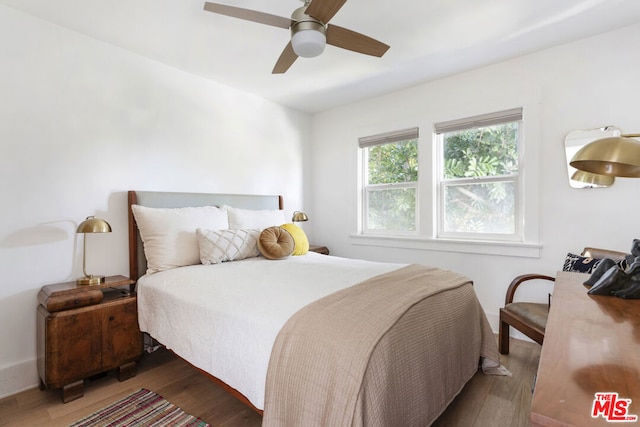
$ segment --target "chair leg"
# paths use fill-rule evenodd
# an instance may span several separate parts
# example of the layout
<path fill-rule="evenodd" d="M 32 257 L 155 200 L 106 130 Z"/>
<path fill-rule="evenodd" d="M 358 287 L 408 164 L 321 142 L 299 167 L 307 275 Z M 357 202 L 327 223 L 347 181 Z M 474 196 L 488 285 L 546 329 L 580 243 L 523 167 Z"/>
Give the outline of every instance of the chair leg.
<path fill-rule="evenodd" d="M 502 354 L 509 354 L 509 324 L 505 322 L 501 321 L 499 328 L 499 352 Z"/>

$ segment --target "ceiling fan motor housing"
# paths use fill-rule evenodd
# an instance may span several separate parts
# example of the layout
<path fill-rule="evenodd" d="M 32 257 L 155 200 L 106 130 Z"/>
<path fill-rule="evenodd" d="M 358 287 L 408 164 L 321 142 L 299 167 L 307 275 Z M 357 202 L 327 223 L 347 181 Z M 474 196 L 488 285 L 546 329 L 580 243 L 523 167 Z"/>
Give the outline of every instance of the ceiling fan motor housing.
<path fill-rule="evenodd" d="M 319 56 L 324 50 L 326 44 L 325 25 L 320 21 L 310 16 L 305 13 L 306 6 L 294 10 L 291 18 L 293 22 L 291 26 L 291 40 L 294 51 L 298 56 L 307 58 Z"/>

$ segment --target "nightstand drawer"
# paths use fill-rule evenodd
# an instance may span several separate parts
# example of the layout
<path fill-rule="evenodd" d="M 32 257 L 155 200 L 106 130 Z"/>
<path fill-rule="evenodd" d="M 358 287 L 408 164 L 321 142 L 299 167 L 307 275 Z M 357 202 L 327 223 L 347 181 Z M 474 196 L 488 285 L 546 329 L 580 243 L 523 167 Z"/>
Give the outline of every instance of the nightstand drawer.
<path fill-rule="evenodd" d="M 44 307 L 51 313 L 76 308 L 97 304 L 103 300 L 103 292 L 99 289 L 94 289 L 81 292 L 48 296 L 44 295 L 39 295 L 39 299 Z"/>

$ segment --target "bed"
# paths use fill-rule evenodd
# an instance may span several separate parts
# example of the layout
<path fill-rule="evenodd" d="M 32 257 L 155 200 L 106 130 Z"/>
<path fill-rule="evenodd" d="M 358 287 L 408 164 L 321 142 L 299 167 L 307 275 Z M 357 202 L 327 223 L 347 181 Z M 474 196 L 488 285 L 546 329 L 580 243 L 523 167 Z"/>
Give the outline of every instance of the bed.
<path fill-rule="evenodd" d="M 429 266 L 382 263 L 328 256 L 310 252 L 273 259 L 260 251 L 226 260 L 218 255 L 211 264 L 204 245 L 207 229 L 217 236 L 261 235 L 285 222 L 282 197 L 278 196 L 128 191 L 130 274 L 136 283 L 140 329 L 222 385 L 263 415 L 263 425 L 429 425 L 441 414 L 479 368 L 490 374 L 509 374 L 500 364 L 495 338 L 474 291 L 471 280 L 459 274 Z M 177 259 L 190 252 L 190 259 Z"/>

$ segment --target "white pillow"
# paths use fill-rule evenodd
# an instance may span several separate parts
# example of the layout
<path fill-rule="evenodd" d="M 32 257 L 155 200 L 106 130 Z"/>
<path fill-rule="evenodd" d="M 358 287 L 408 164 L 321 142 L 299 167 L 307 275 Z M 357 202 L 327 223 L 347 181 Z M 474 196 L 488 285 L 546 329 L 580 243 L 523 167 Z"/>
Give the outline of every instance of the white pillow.
<path fill-rule="evenodd" d="M 132 210 L 137 223 L 144 246 L 145 255 L 147 260 L 147 274 L 182 266 L 200 264 L 199 248 L 195 232 L 197 228 L 216 229 L 228 229 L 227 211 L 213 206 L 176 208 L 153 208 L 136 205 L 132 205 Z"/>
<path fill-rule="evenodd" d="M 241 260 L 247 258 L 259 256 L 258 243 L 257 243 L 261 230 L 256 229 L 246 230 L 241 229 L 229 230 L 209 230 L 197 229 L 196 232 L 200 253 L 200 260 L 202 264 L 208 265 L 228 261 Z"/>
<path fill-rule="evenodd" d="M 259 229 L 261 230 L 273 226 L 278 226 L 286 222 L 287 222 L 283 210 L 256 210 L 236 208 L 228 206 L 223 206 L 223 208 L 227 210 L 229 221 L 229 229 Z"/>

